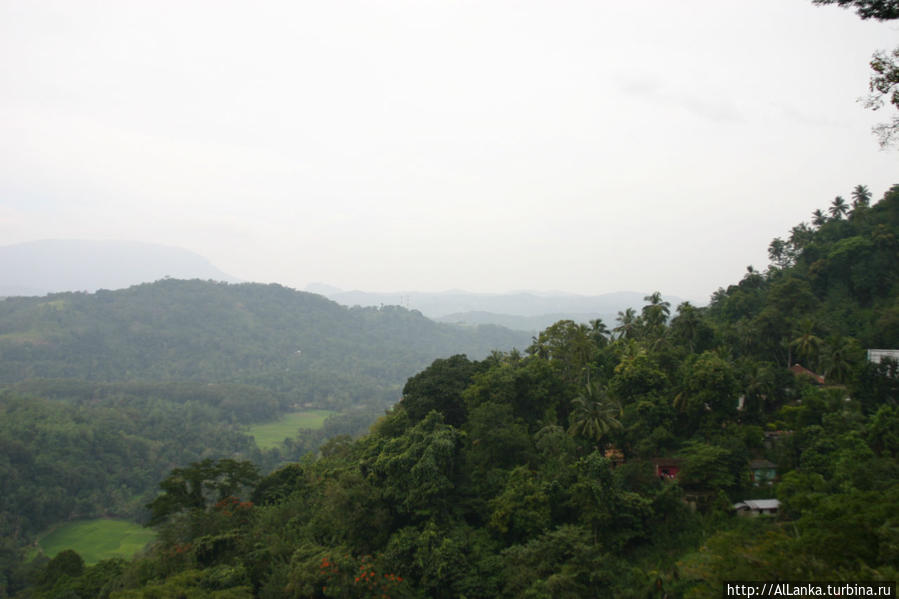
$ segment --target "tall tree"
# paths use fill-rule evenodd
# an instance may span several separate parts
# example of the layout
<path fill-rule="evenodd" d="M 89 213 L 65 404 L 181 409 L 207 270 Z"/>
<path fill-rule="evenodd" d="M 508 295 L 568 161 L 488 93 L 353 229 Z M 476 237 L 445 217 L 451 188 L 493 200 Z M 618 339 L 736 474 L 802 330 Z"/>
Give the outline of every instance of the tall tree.
<path fill-rule="evenodd" d="M 851 339 L 846 338 L 839 335 L 833 335 L 827 339 L 823 347 L 823 351 L 821 363 L 825 370 L 825 375 L 827 378 L 837 382 L 845 382 L 852 369 L 852 362 L 853 345 Z"/>
<path fill-rule="evenodd" d="M 651 294 L 644 297 L 644 300 L 650 303 L 642 308 L 642 316 L 647 325 L 654 327 L 659 327 L 666 324 L 670 311 L 670 303 L 663 300 L 660 292 L 656 291 Z"/>
<path fill-rule="evenodd" d="M 806 365 L 811 368 L 813 365 L 812 360 L 817 357 L 822 343 L 822 340 L 814 334 L 815 324 L 811 318 L 802 318 L 793 333 L 797 336 L 791 342 L 792 347 L 796 349 L 798 355 L 802 356 L 806 361 Z"/>
<path fill-rule="evenodd" d="M 852 192 L 852 199 L 853 197 L 852 206 L 853 210 L 860 208 L 865 208 L 869 207 L 870 201 L 872 196 L 867 186 L 863 185 L 856 185 Z"/>
<path fill-rule="evenodd" d="M 628 308 L 624 311 L 619 311 L 616 320 L 620 324 L 612 330 L 617 334 L 619 338 L 635 338 L 638 325 L 638 319 L 635 310 L 632 308 Z"/>
<path fill-rule="evenodd" d="M 695 307 L 689 302 L 685 301 L 678 305 L 677 310 L 677 315 L 672 321 L 671 330 L 675 337 L 681 341 L 687 344 L 691 352 L 695 351 L 695 342 L 701 321 L 698 313 Z"/>
<path fill-rule="evenodd" d="M 842 196 L 836 196 L 831 205 L 828 211 L 833 219 L 838 220 L 844 217 L 848 213 L 849 208 L 845 200 Z"/>
<path fill-rule="evenodd" d="M 601 318 L 590 320 L 590 334 L 597 346 L 601 348 L 607 345 L 611 333 Z"/>
<path fill-rule="evenodd" d="M 819 227 L 823 225 L 827 222 L 827 218 L 824 212 L 820 209 L 816 209 L 812 214 L 813 218 L 812 222 L 815 226 Z"/>
<path fill-rule="evenodd" d="M 769 244 L 768 251 L 769 258 L 774 265 L 780 268 L 787 268 L 793 265 L 794 257 L 789 244 L 779 237 L 772 240 Z"/>
<path fill-rule="evenodd" d="M 169 476 L 158 485 L 164 492 L 146 506 L 151 512 L 150 525 L 159 524 L 172 515 L 185 510 L 201 510 L 213 501 L 236 495 L 257 483 L 260 477 L 256 466 L 250 462 L 230 459 L 223 459 L 216 461 L 206 459 L 200 462 L 192 463 L 189 467 L 173 469 Z"/>
<path fill-rule="evenodd" d="M 618 419 L 621 413 L 621 407 L 619 403 L 610 397 L 606 390 L 596 382 L 590 382 L 584 388 L 582 393 L 572 400 L 573 408 L 569 417 L 570 424 L 569 429 L 570 434 L 587 438 L 598 443 L 613 430 L 620 429 L 622 425 Z"/>

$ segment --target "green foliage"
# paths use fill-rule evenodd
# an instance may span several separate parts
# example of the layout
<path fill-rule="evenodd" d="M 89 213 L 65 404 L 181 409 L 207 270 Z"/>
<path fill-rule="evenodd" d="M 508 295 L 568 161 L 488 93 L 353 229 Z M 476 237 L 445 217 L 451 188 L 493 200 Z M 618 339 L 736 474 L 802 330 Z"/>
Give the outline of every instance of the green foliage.
<path fill-rule="evenodd" d="M 80 576 L 84 569 L 84 561 L 79 554 L 69 548 L 60 552 L 50 560 L 46 567 L 43 579 L 43 584 L 52 584 L 60 578 L 64 576 L 72 578 Z"/>
<path fill-rule="evenodd" d="M 895 507 L 899 501 L 899 485 L 895 484 L 884 492 L 862 491 L 852 491 L 826 496 L 812 509 L 804 512 L 798 523 L 801 534 L 798 545 L 799 550 L 807 554 L 826 556 L 828 563 L 834 567 L 849 570 L 857 569 L 859 562 L 873 567 L 877 564 L 895 564 L 895 538 L 893 534 L 899 524 L 895 512 Z"/>
<path fill-rule="evenodd" d="M 251 462 L 222 459 L 215 461 L 207 459 L 192 464 L 188 467 L 175 469 L 158 486 L 164 492 L 146 506 L 151 512 L 150 525 L 159 524 L 171 516 L 185 510 L 202 510 L 215 501 L 220 502 L 227 498 L 240 494 L 242 490 L 254 486 L 259 480 L 258 470 Z"/>
<path fill-rule="evenodd" d="M 213 571 L 187 570 L 162 581 L 151 582 L 141 589 L 131 589 L 114 592 L 110 595 L 110 599 L 153 599 L 167 597 L 182 597 L 186 599 L 249 599 L 253 596 L 251 588 L 246 585 L 238 585 L 220 589 L 220 584 L 227 582 L 235 577 L 227 577 L 223 580 Z"/>
<path fill-rule="evenodd" d="M 523 597 L 547 599 L 559 597 L 574 598 L 601 595 L 604 589 L 608 594 L 612 580 L 603 580 L 603 575 L 609 572 L 603 565 L 605 556 L 599 546 L 591 542 L 591 532 L 583 527 L 566 525 L 545 534 L 522 545 L 513 545 L 502 553 L 505 583 L 502 597 Z"/>
<path fill-rule="evenodd" d="M 518 467 L 511 471 L 502 492 L 489 502 L 489 508 L 492 512 L 489 519 L 488 528 L 507 539 L 519 542 L 529 539 L 546 530 L 551 522 L 550 498 L 534 472 L 522 467 Z"/>
<path fill-rule="evenodd" d="M 675 402 L 676 406 L 689 417 L 692 431 L 702 426 L 707 432 L 714 428 L 718 429 L 736 417 L 737 409 L 738 378 L 734 366 L 714 352 L 705 352 L 685 362 L 681 368 L 682 388 Z"/>
<path fill-rule="evenodd" d="M 93 381 L 196 381 L 220 383 L 242 383 L 289 395 L 293 402 L 341 408 L 366 400 L 393 401 L 403 380 L 435 358 L 452 353 L 486 356 L 493 349 L 525 345 L 527 337 L 498 327 L 463 328 L 432 322 L 419 313 L 397 307 L 371 308 L 346 308 L 315 294 L 295 291 L 278 285 L 238 284 L 167 279 L 118 291 L 55 294 L 40 298 L 8 298 L 0 303 L 0 381 L 10 382 L 36 378 L 74 378 Z"/>
<path fill-rule="evenodd" d="M 731 490 L 737 485 L 739 478 L 739 472 L 734 471 L 739 461 L 734 460 L 731 452 L 725 448 L 695 441 L 686 444 L 679 453 L 683 465 L 679 475 L 679 480 L 685 488 L 704 491 Z"/>
<path fill-rule="evenodd" d="M 598 443 L 612 431 L 622 428 L 621 422 L 617 419 L 621 416 L 621 406 L 609 397 L 605 389 L 596 383 L 589 383 L 581 394 L 572 400 L 573 408 L 569 416 L 570 423 L 569 432 L 573 435 L 579 435 Z"/>
<path fill-rule="evenodd" d="M 547 418 L 557 422 L 565 422 L 569 409 L 568 399 L 574 395 L 573 388 L 563 380 L 561 369 L 546 359 L 536 357 L 519 361 L 503 361 L 486 371 L 475 376 L 473 382 L 465 391 L 463 395 L 468 411 L 472 412 L 479 406 L 491 403 L 501 404 L 510 407 L 515 418 L 519 419 L 527 425 L 529 432 L 533 432 L 547 423 Z"/>
<path fill-rule="evenodd" d="M 60 521 L 104 515 L 110 513 L 135 519 L 143 515 L 142 506 L 152 497 L 153 489 L 173 464 L 201 459 L 203 455 L 253 455 L 252 441 L 227 422 L 218 408 L 199 401 L 179 402 L 168 399 L 165 386 L 159 389 L 160 396 L 118 394 L 107 397 L 103 386 L 95 399 L 84 398 L 42 399 L 10 392 L 0 392 L 0 493 L 0 534 L 34 534 Z"/>
<path fill-rule="evenodd" d="M 380 309 L 344 308 L 321 297 L 271 285 L 229 285 L 210 282 L 165 280 L 113 292 L 55 294 L 42 298 L 8 298 L 0 302 L 0 383 L 13 387 L 0 394 L 0 536 L 11 535 L 19 542 L 60 521 L 111 514 L 138 519 L 146 516 L 142 506 L 152 498 L 154 485 L 174 466 L 223 457 L 252 460 L 267 469 L 314 451 L 328 436 L 363 433 L 383 407 L 395 399 L 404 379 L 435 357 L 460 350 L 482 357 L 494 348 L 525 344 L 526 336 L 494 327 L 467 329 L 433 323 L 417 313 L 391 307 Z M 310 404 L 316 407 L 354 407 L 345 414 L 328 419 L 321 430 L 278 435 L 278 446 L 261 453 L 244 433 L 247 425 L 270 421 Z"/>
<path fill-rule="evenodd" d="M 473 376 L 484 368 L 469 360 L 463 355 L 456 355 L 444 360 L 440 359 L 436 360 L 427 368 L 409 379 L 403 389 L 403 396 L 400 404 L 414 423 L 418 422 L 433 410 L 440 412 L 448 425 L 459 426 L 466 418 L 466 410 L 461 394 L 470 384 Z"/>
<path fill-rule="evenodd" d="M 549 327 L 537 336 L 527 351 L 530 355 L 535 355 L 548 361 L 559 370 L 562 377 L 570 384 L 576 383 L 584 378 L 588 374 L 590 365 L 593 361 L 597 350 L 596 339 L 596 333 L 584 324 L 579 324 L 569 320 L 562 320 Z"/>
<path fill-rule="evenodd" d="M 289 464 L 261 479 L 254 489 L 251 499 L 256 505 L 268 505 L 280 503 L 286 499 L 292 494 L 301 491 L 305 485 L 305 473 L 301 464 Z"/>
<path fill-rule="evenodd" d="M 635 344 L 626 346 L 626 353 L 615 367 L 614 374 L 609 383 L 609 388 L 614 397 L 620 397 L 623 402 L 633 401 L 642 396 L 647 396 L 661 392 L 668 384 L 668 378 L 653 358 L 646 350 Z"/>
<path fill-rule="evenodd" d="M 452 489 L 455 476 L 461 433 L 443 423 L 442 418 L 438 413 L 432 412 L 421 422 L 412 428 L 402 437 L 385 441 L 378 456 L 371 466 L 372 474 L 380 481 L 387 483 L 384 487 L 385 498 L 401 513 L 421 517 L 426 517 L 447 513 L 450 505 L 447 501 L 447 491 Z"/>
<path fill-rule="evenodd" d="M 788 575 L 794 580 L 804 580 L 816 573 L 801 553 L 797 553 L 795 540 L 783 530 L 762 519 L 742 521 L 738 527 L 720 530 L 710 537 L 698 551 L 687 555 L 677 564 L 682 580 L 677 583 L 684 597 L 695 599 L 720 598 L 724 580 L 781 580 Z"/>

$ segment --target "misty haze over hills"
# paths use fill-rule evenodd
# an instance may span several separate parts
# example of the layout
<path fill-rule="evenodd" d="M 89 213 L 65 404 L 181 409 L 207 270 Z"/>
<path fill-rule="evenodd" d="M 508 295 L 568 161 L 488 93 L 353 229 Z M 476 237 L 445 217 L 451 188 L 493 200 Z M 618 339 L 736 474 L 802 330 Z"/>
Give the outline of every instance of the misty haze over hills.
<path fill-rule="evenodd" d="M 133 285 L 165 278 L 214 280 L 228 282 L 240 282 L 237 278 L 230 276 L 214 266 L 204 257 L 183 248 L 131 241 L 53 239 L 35 241 L 0 247 L 0 296 L 38 296 L 53 292 L 111 290 L 125 288 Z"/>
<path fill-rule="evenodd" d="M 49 239 L 0 247 L 0 296 L 37 296 L 64 291 L 95 291 L 99 289 L 120 289 L 165 278 L 210 280 L 237 283 L 238 279 L 218 269 L 205 257 L 186 249 L 142 242 L 62 239 Z M 317 293 L 346 306 L 367 306 L 396 305 L 419 311 L 427 317 L 441 322 L 464 325 L 494 324 L 521 331 L 537 332 L 564 318 L 584 323 L 599 317 L 608 325 L 614 324 L 618 311 L 643 306 L 645 293 L 622 291 L 590 296 L 556 292 L 517 291 L 508 293 L 475 293 L 458 290 L 435 292 L 404 291 L 386 292 L 347 291 L 328 285 L 314 283 L 306 286 L 306 291 Z M 680 298 L 666 297 L 673 307 L 680 303 Z"/>
<path fill-rule="evenodd" d="M 609 326 L 614 323 L 618 312 L 631 308 L 638 309 L 645 304 L 644 298 L 648 293 L 623 291 L 591 296 L 569 294 L 557 291 L 547 292 L 522 291 L 499 294 L 475 293 L 457 290 L 441 292 L 420 292 L 410 291 L 377 293 L 354 290 L 347 291 L 331 286 L 317 283 L 306 286 L 307 291 L 321 294 L 341 304 L 352 306 L 400 305 L 407 308 L 418 310 L 428 317 L 438 321 L 468 325 L 493 324 L 524 331 L 539 331 L 562 319 L 586 322 L 599 317 Z M 673 296 L 664 296 L 675 307 L 683 300 Z"/>
<path fill-rule="evenodd" d="M 83 240 L 42 240 L 0 247 L 0 296 L 39 296 L 54 292 L 110 290 L 120 289 L 165 278 L 211 280 L 235 283 L 238 279 L 218 269 L 205 257 L 183 248 L 131 241 Z M 614 324 L 617 313 L 628 308 L 640 309 L 647 293 L 623 291 L 591 296 L 571 294 L 560 291 L 545 292 L 529 291 L 490 294 L 453 290 L 438 292 L 399 291 L 385 292 L 346 291 L 329 285 L 315 283 L 307 286 L 306 291 L 317 293 L 346 306 L 367 306 L 396 305 L 420 311 L 423 315 L 436 321 L 467 326 L 494 324 L 521 331 L 537 332 L 562 319 L 586 322 L 600 317 L 608 326 Z M 666 297 L 674 308 L 682 299 L 675 297 Z"/>

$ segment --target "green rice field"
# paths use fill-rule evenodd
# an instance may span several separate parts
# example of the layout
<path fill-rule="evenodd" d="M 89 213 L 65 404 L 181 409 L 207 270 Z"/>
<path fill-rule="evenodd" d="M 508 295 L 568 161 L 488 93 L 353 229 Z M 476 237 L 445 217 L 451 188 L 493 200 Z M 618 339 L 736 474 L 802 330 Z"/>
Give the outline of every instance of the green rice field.
<path fill-rule="evenodd" d="M 38 542 L 41 549 L 47 556 L 52 557 L 64 550 L 71 549 L 77 552 L 88 565 L 113 557 L 129 558 L 141 550 L 155 538 L 155 533 L 151 530 L 129 521 L 109 519 L 92 519 L 72 522 L 62 525 L 40 538 Z"/>
<path fill-rule="evenodd" d="M 249 428 L 249 434 L 253 436 L 259 449 L 267 449 L 275 447 L 281 444 L 285 438 L 293 438 L 300 429 L 310 429 L 314 430 L 322 428 L 326 418 L 336 412 L 326 410 L 311 410 L 305 411 L 288 413 L 277 421 L 252 425 Z"/>

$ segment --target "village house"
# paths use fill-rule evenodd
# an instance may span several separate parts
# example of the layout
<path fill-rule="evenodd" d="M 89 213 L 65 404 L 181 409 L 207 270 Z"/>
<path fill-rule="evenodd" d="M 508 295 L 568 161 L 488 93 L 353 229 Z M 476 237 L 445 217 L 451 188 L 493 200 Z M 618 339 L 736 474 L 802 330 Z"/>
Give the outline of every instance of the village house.
<path fill-rule="evenodd" d="M 673 458 L 655 458 L 651 460 L 654 467 L 656 476 L 664 480 L 676 480 L 680 469 L 680 460 Z"/>
<path fill-rule="evenodd" d="M 733 507 L 739 516 L 752 517 L 765 515 L 766 516 L 773 516 L 777 514 L 780 504 L 779 500 L 775 499 L 756 499 L 754 500 L 748 499 L 734 504 Z"/>
<path fill-rule="evenodd" d="M 776 480 L 777 474 L 777 465 L 766 459 L 754 459 L 749 462 L 750 475 L 754 486 L 765 486 L 773 484 Z"/>
<path fill-rule="evenodd" d="M 814 372 L 798 364 L 794 364 L 789 370 L 798 376 L 805 377 L 812 381 L 814 383 L 820 385 L 825 385 L 825 377 Z"/>

